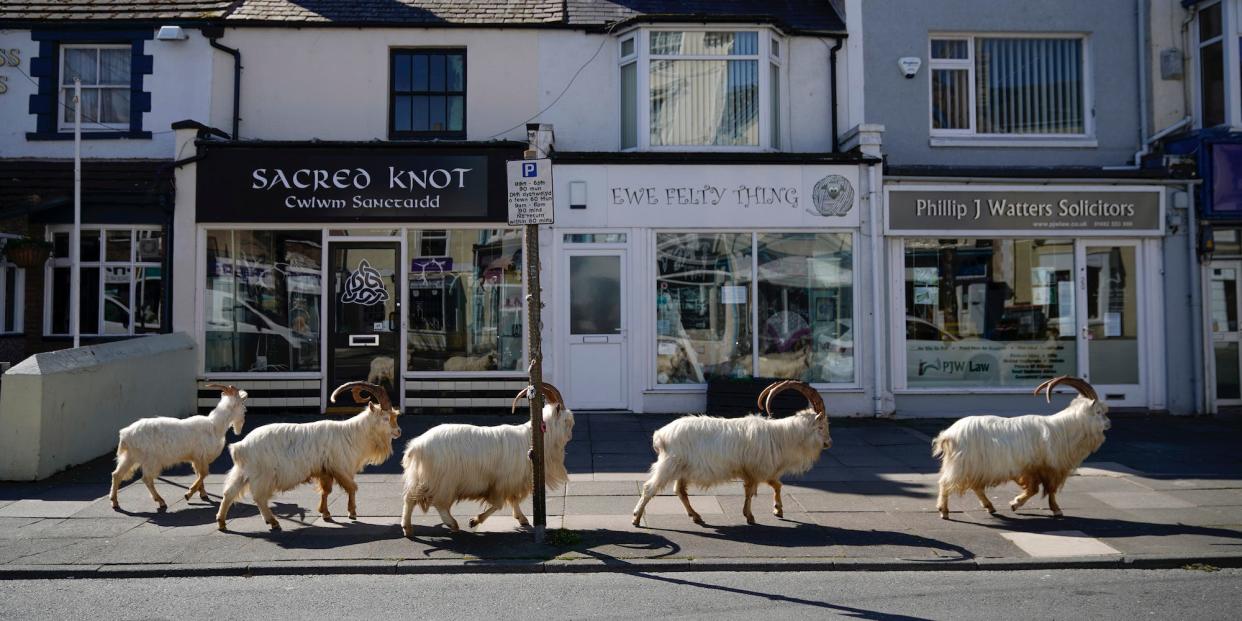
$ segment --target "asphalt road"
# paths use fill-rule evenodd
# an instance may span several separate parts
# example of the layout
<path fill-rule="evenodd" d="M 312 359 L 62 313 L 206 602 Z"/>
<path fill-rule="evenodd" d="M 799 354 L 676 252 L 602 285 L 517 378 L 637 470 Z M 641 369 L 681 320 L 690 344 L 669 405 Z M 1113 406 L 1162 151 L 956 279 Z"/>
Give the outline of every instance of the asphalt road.
<path fill-rule="evenodd" d="M 760 619 L 764 618 L 955 619 L 1197 619 L 1236 619 L 1242 600 L 1242 570 L 1076 570 L 997 572 L 908 572 L 585 574 L 506 575 L 464 574 L 393 576 L 334 576 L 113 580 L 0 581 L 0 618 L 24 619 L 298 619 L 452 619 L 501 618 L 540 619 L 665 618 Z"/>

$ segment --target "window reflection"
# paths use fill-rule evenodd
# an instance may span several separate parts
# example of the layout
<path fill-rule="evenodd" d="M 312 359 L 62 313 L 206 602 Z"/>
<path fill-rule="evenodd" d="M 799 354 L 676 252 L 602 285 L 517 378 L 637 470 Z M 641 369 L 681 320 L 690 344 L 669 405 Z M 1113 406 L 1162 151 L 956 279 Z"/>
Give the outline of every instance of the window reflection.
<path fill-rule="evenodd" d="M 523 325 L 521 233 L 519 229 L 444 229 L 411 231 L 409 239 L 411 262 L 408 278 L 408 371 L 472 371 L 519 370 L 522 357 Z"/>

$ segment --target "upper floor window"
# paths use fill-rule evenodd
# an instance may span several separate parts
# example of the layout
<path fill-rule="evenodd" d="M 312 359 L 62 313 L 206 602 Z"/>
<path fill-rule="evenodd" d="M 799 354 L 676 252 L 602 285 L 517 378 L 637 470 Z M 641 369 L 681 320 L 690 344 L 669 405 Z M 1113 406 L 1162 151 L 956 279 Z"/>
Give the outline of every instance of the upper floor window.
<path fill-rule="evenodd" d="M 1200 121 L 1202 127 L 1212 127 L 1226 123 L 1226 88 L 1225 71 L 1223 3 L 1218 3 L 1199 9 L 1197 34 L 1198 44 L 1198 68 L 1200 103 Z"/>
<path fill-rule="evenodd" d="M 433 138 L 464 139 L 466 118 L 466 54 L 464 50 L 393 50 L 391 56 L 390 101 L 390 138 Z"/>
<path fill-rule="evenodd" d="M 1029 38 L 1020 37 L 945 36 L 932 38 L 930 42 L 930 123 L 932 136 L 1037 136 L 1041 137 L 1086 136 L 1091 134 L 1085 64 L 1084 38 L 1078 36 Z"/>
<path fill-rule="evenodd" d="M 735 149 L 739 150 L 780 149 L 780 133 L 782 41 L 768 30 L 649 30 L 628 34 L 620 40 L 621 149 L 670 148 Z"/>
<path fill-rule="evenodd" d="M 132 52 L 129 44 L 74 44 L 60 46 L 60 99 L 62 103 L 59 128 L 63 131 L 72 131 L 75 122 L 74 81 L 77 77 L 81 84 L 81 127 L 83 131 L 130 130 L 130 109 Z"/>

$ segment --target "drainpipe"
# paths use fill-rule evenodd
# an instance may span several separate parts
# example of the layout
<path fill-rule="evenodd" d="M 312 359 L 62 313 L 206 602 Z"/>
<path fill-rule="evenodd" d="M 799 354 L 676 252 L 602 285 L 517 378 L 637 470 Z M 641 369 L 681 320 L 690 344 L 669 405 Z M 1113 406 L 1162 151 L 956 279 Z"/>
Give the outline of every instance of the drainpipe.
<path fill-rule="evenodd" d="M 882 210 L 878 202 L 877 164 L 868 164 L 868 186 L 869 230 L 871 238 L 871 269 L 873 341 L 872 351 L 874 381 L 873 388 L 873 414 L 878 417 L 887 415 L 885 404 L 885 354 L 888 350 L 884 346 L 884 335 L 890 322 L 885 321 L 885 289 L 883 285 L 884 243 L 881 224 Z"/>
<path fill-rule="evenodd" d="M 221 44 L 217 41 L 223 34 L 223 27 L 214 27 L 201 29 L 212 47 L 230 54 L 233 58 L 233 107 L 232 130 L 231 139 L 239 140 L 241 70 L 242 70 L 240 49 L 232 48 Z"/>
<path fill-rule="evenodd" d="M 830 99 L 831 115 L 832 153 L 839 153 L 838 110 L 837 54 L 844 44 L 844 38 L 839 36 L 829 37 L 835 41 L 835 45 L 829 48 L 830 54 L 829 60 L 830 64 L 830 74 L 831 90 Z"/>
<path fill-rule="evenodd" d="M 1149 53 L 1147 38 L 1147 31 L 1148 11 L 1147 0 L 1136 0 L 1137 10 L 1137 34 L 1136 38 L 1138 50 L 1138 91 L 1140 120 L 1139 125 L 1139 145 L 1145 149 L 1148 142 L 1147 134 L 1148 120 L 1148 57 Z M 1141 165 L 1137 155 L 1135 165 Z"/>
<path fill-rule="evenodd" d="M 1203 315 L 1201 295 L 1201 279 L 1202 271 L 1198 256 L 1198 234 L 1197 207 L 1193 184 L 1187 184 L 1185 188 L 1189 204 L 1187 208 L 1188 230 L 1188 268 L 1192 329 L 1192 355 L 1193 359 L 1191 380 L 1195 414 L 1206 414 L 1207 402 L 1207 346 L 1205 342 L 1209 337 Z"/>

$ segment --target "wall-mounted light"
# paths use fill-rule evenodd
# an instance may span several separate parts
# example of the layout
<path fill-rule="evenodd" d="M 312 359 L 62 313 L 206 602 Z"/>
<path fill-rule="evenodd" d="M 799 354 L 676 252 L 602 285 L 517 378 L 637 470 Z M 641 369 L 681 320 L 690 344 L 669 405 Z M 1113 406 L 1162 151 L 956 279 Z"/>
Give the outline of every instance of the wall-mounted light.
<path fill-rule="evenodd" d="M 572 181 L 569 186 L 570 192 L 570 209 L 586 209 L 587 205 L 587 190 L 585 181 Z"/>
<path fill-rule="evenodd" d="M 184 31 L 181 26 L 169 25 L 160 27 L 156 35 L 156 40 L 167 41 L 179 41 L 187 39 L 188 35 Z"/>

